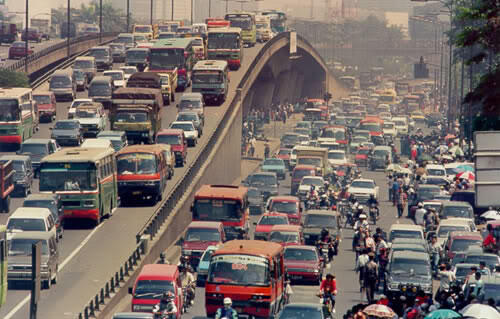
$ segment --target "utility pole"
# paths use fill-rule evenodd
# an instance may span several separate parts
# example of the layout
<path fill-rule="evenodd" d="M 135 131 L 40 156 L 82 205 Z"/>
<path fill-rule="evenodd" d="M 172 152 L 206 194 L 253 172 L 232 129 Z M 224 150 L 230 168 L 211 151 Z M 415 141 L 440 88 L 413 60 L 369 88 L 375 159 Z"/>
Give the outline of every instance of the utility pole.
<path fill-rule="evenodd" d="M 153 10 L 154 0 L 151 0 L 150 3 L 150 23 L 152 26 L 153 22 Z"/>
<path fill-rule="evenodd" d="M 453 1 L 451 1 L 450 4 L 450 24 L 449 45 L 449 61 L 448 88 L 448 109 L 447 113 L 448 123 L 448 130 L 451 130 L 452 126 L 452 117 L 451 119 L 452 111 L 451 107 L 452 99 L 451 93 L 452 89 L 452 85 L 451 83 L 452 79 L 452 75 L 453 51 L 453 45 L 452 41 L 453 33 L 452 35 L 453 25 Z"/>
<path fill-rule="evenodd" d="M 171 0 L 171 12 L 172 10 L 171 15 L 171 19 L 173 22 L 174 18 L 174 0 Z"/>
<path fill-rule="evenodd" d="M 67 57 L 69 58 L 71 54 L 70 53 L 70 30 L 71 32 L 70 23 L 70 19 L 71 15 L 70 8 L 70 0 L 68 0 L 67 3 Z"/>
<path fill-rule="evenodd" d="M 99 26 L 99 43 L 102 43 L 102 29 L 103 31 L 102 24 L 102 12 L 103 14 L 102 0 L 100 0 L 100 9 Z"/>
<path fill-rule="evenodd" d="M 311 0 L 310 9 L 310 18 L 312 21 L 314 14 L 314 0 Z"/>
<path fill-rule="evenodd" d="M 212 3 L 211 0 L 209 0 L 208 5 L 208 15 L 209 19 L 211 16 L 211 6 L 212 8 L 211 3 Z"/>
<path fill-rule="evenodd" d="M 191 0 L 191 20 L 190 18 L 191 22 L 191 25 L 193 25 L 193 9 L 194 11 L 193 7 L 194 3 L 193 4 L 194 0 Z"/>
<path fill-rule="evenodd" d="M 127 0 L 127 4 L 126 8 L 127 16 L 126 15 L 127 23 L 126 21 L 127 25 L 127 28 L 126 33 L 128 33 L 130 29 L 129 26 L 130 28 L 130 0 Z"/>
<path fill-rule="evenodd" d="M 28 53 L 29 45 L 28 36 L 29 16 L 29 0 L 26 0 L 25 21 L 26 19 L 25 26 L 24 34 L 25 38 L 25 59 L 24 63 L 25 67 L 25 73 L 28 73 Z"/>

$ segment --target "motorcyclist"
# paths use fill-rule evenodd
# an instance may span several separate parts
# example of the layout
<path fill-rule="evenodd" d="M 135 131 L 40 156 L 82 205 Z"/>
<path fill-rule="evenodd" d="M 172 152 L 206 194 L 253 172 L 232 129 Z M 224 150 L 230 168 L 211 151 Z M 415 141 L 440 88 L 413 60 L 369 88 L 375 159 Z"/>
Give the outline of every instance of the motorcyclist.
<path fill-rule="evenodd" d="M 222 318 L 231 319 L 238 319 L 238 314 L 236 310 L 231 307 L 232 306 L 232 302 L 231 298 L 227 297 L 223 300 L 224 307 L 217 310 L 215 317 L 215 319 L 224 319 Z"/>
<path fill-rule="evenodd" d="M 316 200 L 318 196 L 318 191 L 317 193 L 316 189 L 314 185 L 311 185 L 310 190 L 307 195 L 308 200 Z"/>
<path fill-rule="evenodd" d="M 374 206 L 375 206 L 377 213 L 377 219 L 379 216 L 379 212 L 378 205 L 379 205 L 378 201 L 375 197 L 374 194 L 370 194 L 370 198 L 368 199 L 367 204 L 370 208 Z"/>
<path fill-rule="evenodd" d="M 330 204 L 327 194 L 323 194 L 322 196 L 321 194 L 320 201 L 320 207 L 329 207 L 330 205 Z"/>
<path fill-rule="evenodd" d="M 366 215 L 362 213 L 363 214 L 359 214 L 358 219 L 355 224 L 354 227 L 354 229 L 360 229 L 358 228 L 365 229 L 369 229 L 369 224 L 367 220 L 367 216 Z"/>
<path fill-rule="evenodd" d="M 438 236 L 434 234 L 431 239 L 431 253 L 432 269 L 434 273 L 437 273 L 438 269 L 439 262 L 442 252 L 442 247 L 438 242 L 437 237 Z"/>
<path fill-rule="evenodd" d="M 153 311 L 154 315 L 155 313 L 155 318 L 166 318 L 171 319 L 176 318 L 177 312 L 177 308 L 175 304 L 175 297 L 171 291 L 170 291 L 163 293 L 160 302 L 154 306 Z"/>
<path fill-rule="evenodd" d="M 355 209 L 354 214 L 356 219 L 359 219 L 360 217 L 360 215 L 364 214 L 364 206 L 362 205 L 357 205 L 357 207 Z"/>
<path fill-rule="evenodd" d="M 425 225 L 424 216 L 426 215 L 427 211 L 424 207 L 422 202 L 419 202 L 417 206 L 418 206 L 416 210 L 414 215 L 415 217 L 415 223 L 418 225 L 424 226 Z"/>
<path fill-rule="evenodd" d="M 181 266 L 177 267 L 179 268 L 180 278 L 181 284 L 183 289 L 185 289 L 187 295 L 187 299 L 189 303 L 189 305 L 194 305 L 196 281 L 193 274 L 189 271 L 189 269 L 181 265 Z"/>
<path fill-rule="evenodd" d="M 264 153 L 264 158 L 269 158 L 270 152 L 270 148 L 269 143 L 266 142 L 265 144 Z"/>
<path fill-rule="evenodd" d="M 323 298 L 323 302 L 325 305 L 328 298 L 330 299 L 332 303 L 332 308 L 334 312 L 335 310 L 335 297 L 337 294 L 337 290 L 335 276 L 334 276 L 330 273 L 326 275 L 326 279 L 323 280 L 320 286 L 320 294 Z"/>
<path fill-rule="evenodd" d="M 328 244 L 328 261 L 331 261 L 336 252 L 335 251 L 335 247 L 332 247 L 333 242 L 333 238 L 331 237 L 329 232 L 327 228 L 323 228 L 320 234 L 320 238 L 318 242 L 318 249 L 320 254 L 322 254 L 323 253 L 319 250 L 321 249 L 321 244 Z"/>

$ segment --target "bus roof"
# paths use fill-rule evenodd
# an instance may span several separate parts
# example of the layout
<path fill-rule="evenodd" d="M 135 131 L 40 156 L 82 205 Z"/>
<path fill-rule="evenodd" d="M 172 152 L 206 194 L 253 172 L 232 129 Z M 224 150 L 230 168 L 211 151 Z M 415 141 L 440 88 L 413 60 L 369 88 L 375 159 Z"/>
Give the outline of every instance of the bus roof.
<path fill-rule="evenodd" d="M 228 64 L 227 61 L 221 60 L 202 60 L 197 62 L 193 68 L 193 71 L 208 70 L 212 70 L 223 71 L 227 68 Z"/>
<path fill-rule="evenodd" d="M 208 30 L 208 33 L 236 33 L 241 34 L 241 28 L 237 27 L 229 27 L 225 28 L 216 28 Z"/>
<path fill-rule="evenodd" d="M 114 154 L 114 150 L 107 148 L 88 148 L 74 147 L 72 148 L 66 148 L 49 155 L 43 158 L 42 162 L 51 163 L 67 162 L 74 163 L 92 162 L 96 162 L 106 156 Z"/>
<path fill-rule="evenodd" d="M 258 256 L 270 258 L 280 253 L 284 249 L 280 244 L 271 242 L 267 242 L 263 246 L 263 242 L 259 240 L 233 240 L 225 243 L 217 250 L 214 253 L 214 255 L 237 254 L 239 253 L 242 254 Z"/>
<path fill-rule="evenodd" d="M 184 49 L 186 48 L 192 43 L 193 39 L 191 38 L 172 38 L 168 39 L 158 39 L 154 44 L 152 48 L 152 49 L 165 48 L 180 48 Z"/>
<path fill-rule="evenodd" d="M 228 17 L 245 16 L 251 16 L 255 17 L 257 15 L 253 12 L 240 11 L 236 11 L 234 12 L 230 12 L 225 15 L 226 20 L 227 18 Z"/>
<path fill-rule="evenodd" d="M 202 185 L 195 195 L 195 198 L 213 198 L 234 199 L 241 200 L 245 197 L 247 193 L 247 189 L 246 187 L 230 185 Z"/>
<path fill-rule="evenodd" d="M 16 96 L 16 97 L 32 92 L 32 89 L 30 88 L 0 88 L 0 98 L 10 98 Z"/>
<path fill-rule="evenodd" d="M 138 153 L 162 154 L 163 150 L 163 149 L 157 145 L 153 144 L 151 145 L 130 145 L 123 148 L 118 152 L 117 151 L 117 156 L 123 154 Z"/>

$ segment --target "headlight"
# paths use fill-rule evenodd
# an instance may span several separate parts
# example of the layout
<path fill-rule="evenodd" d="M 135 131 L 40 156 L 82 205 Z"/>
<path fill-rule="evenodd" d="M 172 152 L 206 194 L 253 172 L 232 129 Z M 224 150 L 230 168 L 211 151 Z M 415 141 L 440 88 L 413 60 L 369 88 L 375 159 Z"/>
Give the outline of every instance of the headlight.
<path fill-rule="evenodd" d="M 315 273 L 319 273 L 319 269 L 314 269 L 313 272 Z"/>
<path fill-rule="evenodd" d="M 85 207 L 90 208 L 95 206 L 94 201 L 92 200 L 87 200 L 83 201 L 83 207 Z"/>

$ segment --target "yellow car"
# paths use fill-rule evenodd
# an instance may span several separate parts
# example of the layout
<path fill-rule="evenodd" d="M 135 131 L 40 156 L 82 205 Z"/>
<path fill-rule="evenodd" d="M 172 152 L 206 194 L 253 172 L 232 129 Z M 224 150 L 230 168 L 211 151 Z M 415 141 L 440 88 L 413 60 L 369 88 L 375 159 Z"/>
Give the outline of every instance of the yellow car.
<path fill-rule="evenodd" d="M 425 116 L 422 112 L 418 112 L 412 112 L 410 116 L 415 122 L 416 123 L 424 123 L 425 121 Z"/>

